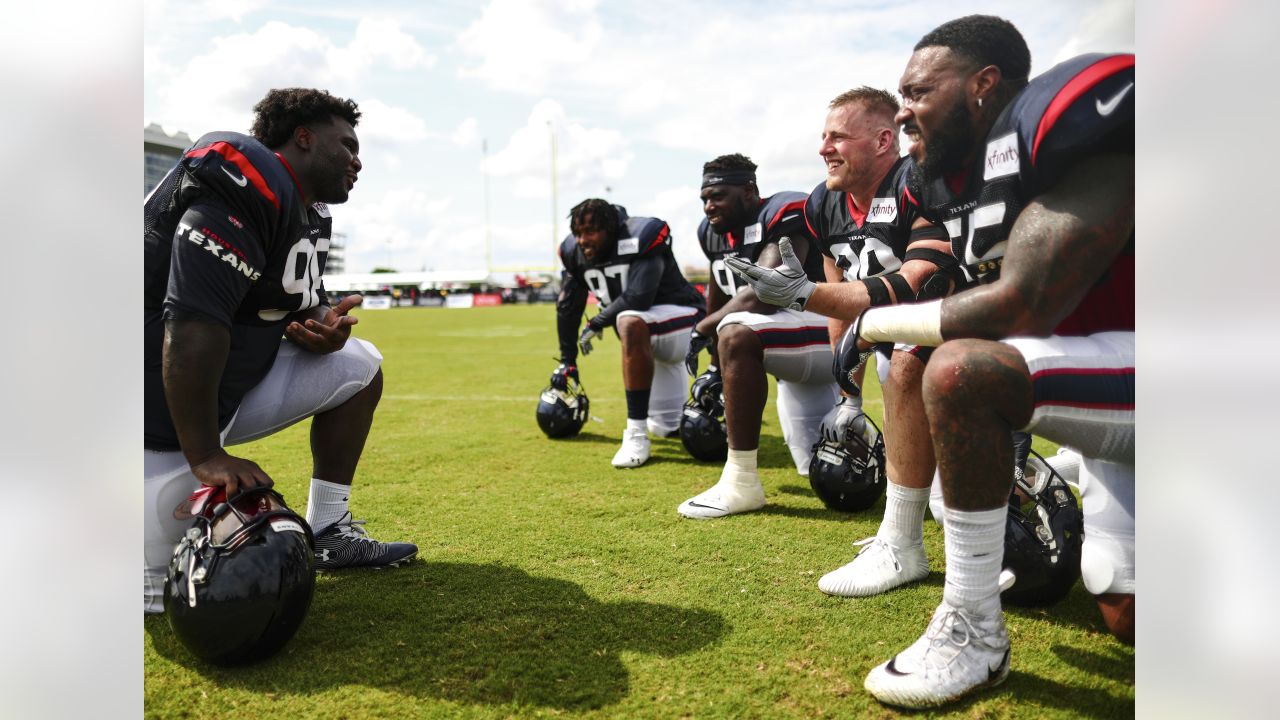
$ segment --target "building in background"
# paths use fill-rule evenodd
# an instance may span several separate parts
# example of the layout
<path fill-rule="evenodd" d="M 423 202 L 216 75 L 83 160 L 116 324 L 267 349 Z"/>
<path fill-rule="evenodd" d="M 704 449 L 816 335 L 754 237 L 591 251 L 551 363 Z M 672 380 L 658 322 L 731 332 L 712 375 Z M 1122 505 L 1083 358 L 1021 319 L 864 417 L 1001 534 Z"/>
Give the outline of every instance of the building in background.
<path fill-rule="evenodd" d="M 333 232 L 331 238 L 327 257 L 326 258 L 324 271 L 326 276 L 341 274 L 345 272 L 345 253 L 346 237 L 345 233 L 337 232 Z"/>
<path fill-rule="evenodd" d="M 192 140 L 187 134 L 179 131 L 173 135 L 166 134 L 159 124 L 152 123 L 144 128 L 144 197 L 152 191 L 164 176 L 174 165 L 186 149 L 191 146 Z"/>

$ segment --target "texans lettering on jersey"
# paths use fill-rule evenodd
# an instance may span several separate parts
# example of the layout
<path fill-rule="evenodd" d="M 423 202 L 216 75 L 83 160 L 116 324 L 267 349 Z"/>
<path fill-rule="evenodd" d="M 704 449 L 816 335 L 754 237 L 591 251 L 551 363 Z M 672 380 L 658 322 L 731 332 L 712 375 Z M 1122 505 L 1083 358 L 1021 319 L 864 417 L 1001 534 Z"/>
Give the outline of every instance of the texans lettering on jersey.
<path fill-rule="evenodd" d="M 955 193 L 944 177 L 929 183 L 919 199 L 922 214 L 945 228 L 968 279 L 987 283 L 998 277 L 1010 230 L 1028 202 L 1052 188 L 1076 160 L 1100 152 L 1133 152 L 1135 107 L 1135 57 L 1130 54 L 1111 55 L 1091 54 L 1063 62 L 1031 81 L 1000 114 L 988 135 L 986 148 L 964 179 L 963 189 Z M 1066 334 L 1133 329 L 1133 239 L 1106 276 L 1056 332 Z"/>
<path fill-rule="evenodd" d="M 897 271 L 902 265 L 902 259 L 910 242 L 912 226 L 917 218 L 917 208 L 909 200 L 906 183 L 913 162 L 904 156 L 896 161 L 881 182 L 869 207 L 863 210 L 856 207 L 850 194 L 840 191 L 830 191 L 821 183 L 810 194 L 804 208 L 806 223 L 817 240 L 820 251 L 834 260 L 848 281 L 860 280 Z"/>
<path fill-rule="evenodd" d="M 711 278 L 726 296 L 731 297 L 746 284 L 723 263 L 726 257 L 739 257 L 756 262 L 764 248 L 784 237 L 812 239 L 803 219 L 803 206 L 806 196 L 798 192 L 779 192 L 762 201 L 753 223 L 737 232 L 719 233 L 712 228 L 707 217 L 701 221 L 697 234 L 701 249 L 710 262 Z M 819 281 L 823 279 L 821 258 L 817 253 L 809 252 L 803 265 L 810 280 Z"/>
<path fill-rule="evenodd" d="M 219 387 L 219 422 L 225 426 L 245 393 L 261 380 L 273 363 L 288 315 L 312 308 L 326 301 L 321 279 L 329 247 L 332 220 L 325 204 L 304 205 L 286 161 L 250 136 L 224 132 L 208 134 L 197 141 L 144 202 L 144 318 L 146 394 L 146 436 L 149 447 L 178 447 L 164 398 L 160 369 L 165 320 L 200 316 L 228 327 L 232 345 Z"/>

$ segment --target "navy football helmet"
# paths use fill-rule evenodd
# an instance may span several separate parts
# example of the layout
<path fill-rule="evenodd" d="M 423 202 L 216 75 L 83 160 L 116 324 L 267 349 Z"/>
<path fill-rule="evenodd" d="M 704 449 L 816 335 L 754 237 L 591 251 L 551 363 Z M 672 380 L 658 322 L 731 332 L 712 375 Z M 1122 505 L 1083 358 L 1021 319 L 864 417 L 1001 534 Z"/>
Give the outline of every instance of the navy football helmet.
<path fill-rule="evenodd" d="M 870 508 L 885 493 L 886 483 L 884 444 L 879 428 L 864 414 L 861 432 L 850 432 L 842 444 L 821 440 L 814 445 L 809 472 L 809 482 L 815 493 L 829 509 L 844 512 L 857 512 Z"/>
<path fill-rule="evenodd" d="M 679 432 L 683 445 L 693 458 L 707 462 L 715 461 L 722 462 L 727 458 L 727 432 L 724 421 L 723 379 L 717 367 L 709 366 L 707 370 L 697 377 L 691 387 L 691 397 L 685 404 L 680 421 Z"/>
<path fill-rule="evenodd" d="M 553 372 L 549 384 L 541 393 L 536 412 L 536 420 L 542 431 L 550 438 L 568 438 L 578 434 L 589 416 L 589 401 L 586 393 L 580 382 L 576 366 L 562 364 Z"/>
<path fill-rule="evenodd" d="M 1037 453 L 1028 449 L 1026 467 L 1015 469 L 1015 487 L 1010 497 L 1004 547 L 1004 570 L 1001 575 L 1002 601 L 1015 606 L 1047 606 L 1062 600 L 1081 576 L 1080 561 L 1083 536 L 1083 514 L 1071 489 L 1058 473 Z"/>
<path fill-rule="evenodd" d="M 315 581 L 313 533 L 305 520 L 289 509 L 280 495 L 269 488 L 251 488 L 226 501 L 222 488 L 204 486 L 177 510 L 176 518 L 195 517 L 195 522 L 177 546 L 169 566 L 163 601 L 168 621 L 179 641 L 197 657 L 218 665 L 236 665 L 257 661 L 275 654 L 289 641 L 303 622 L 311 604 Z"/>

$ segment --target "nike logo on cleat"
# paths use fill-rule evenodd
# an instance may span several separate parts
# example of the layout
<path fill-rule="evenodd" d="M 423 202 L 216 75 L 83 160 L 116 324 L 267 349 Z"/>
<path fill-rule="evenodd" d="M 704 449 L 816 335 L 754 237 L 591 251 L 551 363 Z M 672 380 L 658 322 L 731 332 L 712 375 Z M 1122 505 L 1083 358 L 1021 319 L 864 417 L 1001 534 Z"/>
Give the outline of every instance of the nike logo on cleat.
<path fill-rule="evenodd" d="M 1007 669 L 1010 658 L 1010 652 L 1011 648 L 1007 648 L 999 663 L 993 668 L 989 668 L 988 683 L 992 683 L 997 682 L 1000 675 Z"/>
<path fill-rule="evenodd" d="M 687 503 L 692 507 L 698 507 L 716 510 L 721 511 L 725 511 L 728 509 L 726 507 L 707 505 L 691 501 Z"/>
<path fill-rule="evenodd" d="M 1099 114 L 1104 117 L 1108 116 L 1118 107 L 1120 103 L 1128 93 L 1134 87 L 1134 83 L 1131 82 L 1114 96 L 1104 103 L 1100 98 L 1096 100 L 1096 109 Z"/>

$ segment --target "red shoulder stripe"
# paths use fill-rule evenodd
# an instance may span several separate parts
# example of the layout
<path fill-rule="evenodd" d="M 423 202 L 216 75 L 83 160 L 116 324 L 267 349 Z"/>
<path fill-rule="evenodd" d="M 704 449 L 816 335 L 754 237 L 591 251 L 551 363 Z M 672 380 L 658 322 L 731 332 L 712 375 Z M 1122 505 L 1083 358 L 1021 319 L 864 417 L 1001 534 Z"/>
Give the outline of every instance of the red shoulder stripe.
<path fill-rule="evenodd" d="M 653 242 L 646 248 L 644 252 L 651 250 L 664 242 L 669 234 L 669 225 L 664 223 L 662 228 Z"/>
<path fill-rule="evenodd" d="M 918 208 L 922 206 L 920 203 L 912 194 L 909 188 L 904 186 L 903 190 L 904 196 L 910 203 Z"/>
<path fill-rule="evenodd" d="M 810 222 L 807 211 L 808 207 L 807 199 L 803 208 L 802 213 L 806 226 L 810 233 L 810 235 L 821 240 Z"/>
<path fill-rule="evenodd" d="M 200 157 L 210 152 L 217 154 L 227 161 L 237 166 L 245 178 L 265 197 L 279 210 L 280 203 L 278 198 L 268 185 L 265 179 L 248 158 L 233 146 L 226 142 L 220 141 L 205 147 L 193 150 L 187 153 L 186 157 Z"/>
<path fill-rule="evenodd" d="M 1120 71 L 1135 66 L 1135 55 L 1128 54 L 1108 57 L 1090 66 L 1071 79 L 1056 95 L 1041 118 L 1032 146 L 1032 164 L 1034 165 L 1041 142 L 1049 133 L 1060 116 L 1078 99 L 1101 81 Z"/>
<path fill-rule="evenodd" d="M 800 210 L 802 214 L 807 200 L 797 200 L 786 204 L 775 214 L 768 224 L 765 230 L 772 229 L 785 213 L 795 210 Z"/>

